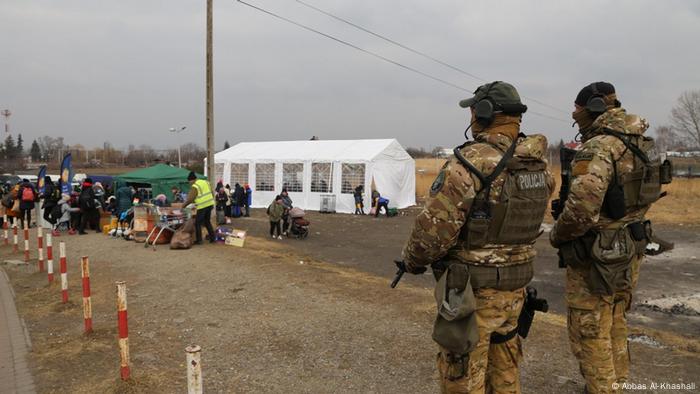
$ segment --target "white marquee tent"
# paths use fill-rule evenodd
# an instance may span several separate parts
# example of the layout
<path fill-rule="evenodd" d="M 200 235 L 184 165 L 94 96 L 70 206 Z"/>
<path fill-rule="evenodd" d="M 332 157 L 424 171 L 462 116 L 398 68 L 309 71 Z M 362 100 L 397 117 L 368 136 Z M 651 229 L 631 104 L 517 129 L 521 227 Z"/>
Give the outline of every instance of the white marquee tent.
<path fill-rule="evenodd" d="M 248 183 L 253 190 L 252 207 L 267 207 L 277 194 L 286 186 L 295 206 L 308 210 L 320 210 L 322 195 L 335 195 L 336 212 L 354 213 L 353 189 L 360 184 L 364 185 L 365 212 L 369 212 L 371 191 L 373 187 L 390 200 L 389 207 L 404 208 L 415 204 L 415 162 L 395 139 L 370 139 L 366 140 L 325 140 L 258 142 L 243 142 L 215 154 L 215 178 L 231 185 Z"/>

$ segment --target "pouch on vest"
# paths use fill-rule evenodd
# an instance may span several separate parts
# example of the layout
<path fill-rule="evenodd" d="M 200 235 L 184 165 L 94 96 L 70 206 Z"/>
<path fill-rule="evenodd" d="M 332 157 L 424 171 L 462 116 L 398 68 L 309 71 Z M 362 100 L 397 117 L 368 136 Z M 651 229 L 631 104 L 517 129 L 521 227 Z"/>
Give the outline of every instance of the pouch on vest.
<path fill-rule="evenodd" d="M 585 268 L 589 266 L 591 262 L 591 257 L 590 253 L 596 236 L 590 232 L 583 236 L 571 241 L 565 243 L 560 246 L 559 251 L 561 259 L 565 264 L 562 268 L 566 266 L 570 266 L 574 268 Z"/>
<path fill-rule="evenodd" d="M 637 253 L 637 246 L 626 226 L 621 228 L 612 230 L 604 230 L 598 233 L 594 242 L 591 252 L 594 261 L 589 272 L 589 285 L 592 293 L 596 294 L 613 295 L 616 291 L 629 288 L 631 284 L 630 262 Z"/>
<path fill-rule="evenodd" d="M 479 340 L 479 336 L 476 318 L 476 300 L 471 286 L 468 268 L 460 264 L 451 264 L 440 278 L 435 289 L 435 296 L 438 312 L 434 325 L 433 340 L 454 355 L 465 355 L 475 348 Z"/>

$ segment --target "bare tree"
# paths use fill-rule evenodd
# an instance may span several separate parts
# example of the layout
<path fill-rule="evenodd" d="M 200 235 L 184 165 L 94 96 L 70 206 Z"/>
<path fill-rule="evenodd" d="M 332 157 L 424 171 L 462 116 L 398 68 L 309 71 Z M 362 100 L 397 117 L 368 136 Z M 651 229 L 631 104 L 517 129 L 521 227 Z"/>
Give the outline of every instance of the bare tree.
<path fill-rule="evenodd" d="M 700 90 L 685 91 L 679 98 L 676 106 L 672 109 L 671 128 L 677 135 L 687 140 L 694 146 L 700 146 Z"/>

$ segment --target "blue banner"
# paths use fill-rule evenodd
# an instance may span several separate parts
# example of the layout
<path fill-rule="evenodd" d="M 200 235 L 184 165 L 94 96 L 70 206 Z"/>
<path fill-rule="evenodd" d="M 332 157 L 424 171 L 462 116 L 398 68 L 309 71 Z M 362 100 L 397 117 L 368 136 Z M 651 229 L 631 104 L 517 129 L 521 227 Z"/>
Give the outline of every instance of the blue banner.
<path fill-rule="evenodd" d="M 47 169 L 45 165 L 42 165 L 39 170 L 37 177 L 37 190 L 38 194 L 43 195 L 45 192 L 45 178 Z"/>
<path fill-rule="evenodd" d="M 61 193 L 70 195 L 72 191 L 72 185 L 71 185 L 74 175 L 72 167 L 72 160 L 71 152 L 65 155 L 61 165 L 60 176 L 60 183 Z"/>

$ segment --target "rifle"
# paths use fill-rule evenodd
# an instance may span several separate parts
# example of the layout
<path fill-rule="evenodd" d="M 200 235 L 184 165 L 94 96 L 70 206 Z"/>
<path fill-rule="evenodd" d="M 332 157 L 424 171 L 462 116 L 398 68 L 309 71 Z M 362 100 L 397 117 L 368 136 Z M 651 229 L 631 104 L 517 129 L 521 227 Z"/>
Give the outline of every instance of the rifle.
<path fill-rule="evenodd" d="M 405 263 L 401 260 L 393 260 L 398 269 L 393 280 L 390 285 L 391 288 L 395 288 L 398 284 L 402 277 L 405 272 L 407 272 Z M 414 274 L 421 274 L 423 273 L 428 269 L 425 267 L 419 267 L 414 270 Z"/>
<path fill-rule="evenodd" d="M 571 164 L 577 152 L 576 150 L 562 146 L 561 146 L 559 154 L 560 158 L 561 174 L 561 185 L 559 193 L 559 198 L 552 201 L 551 209 L 551 213 L 555 220 L 559 217 L 563 210 L 570 191 L 570 185 L 572 174 L 572 168 Z"/>

